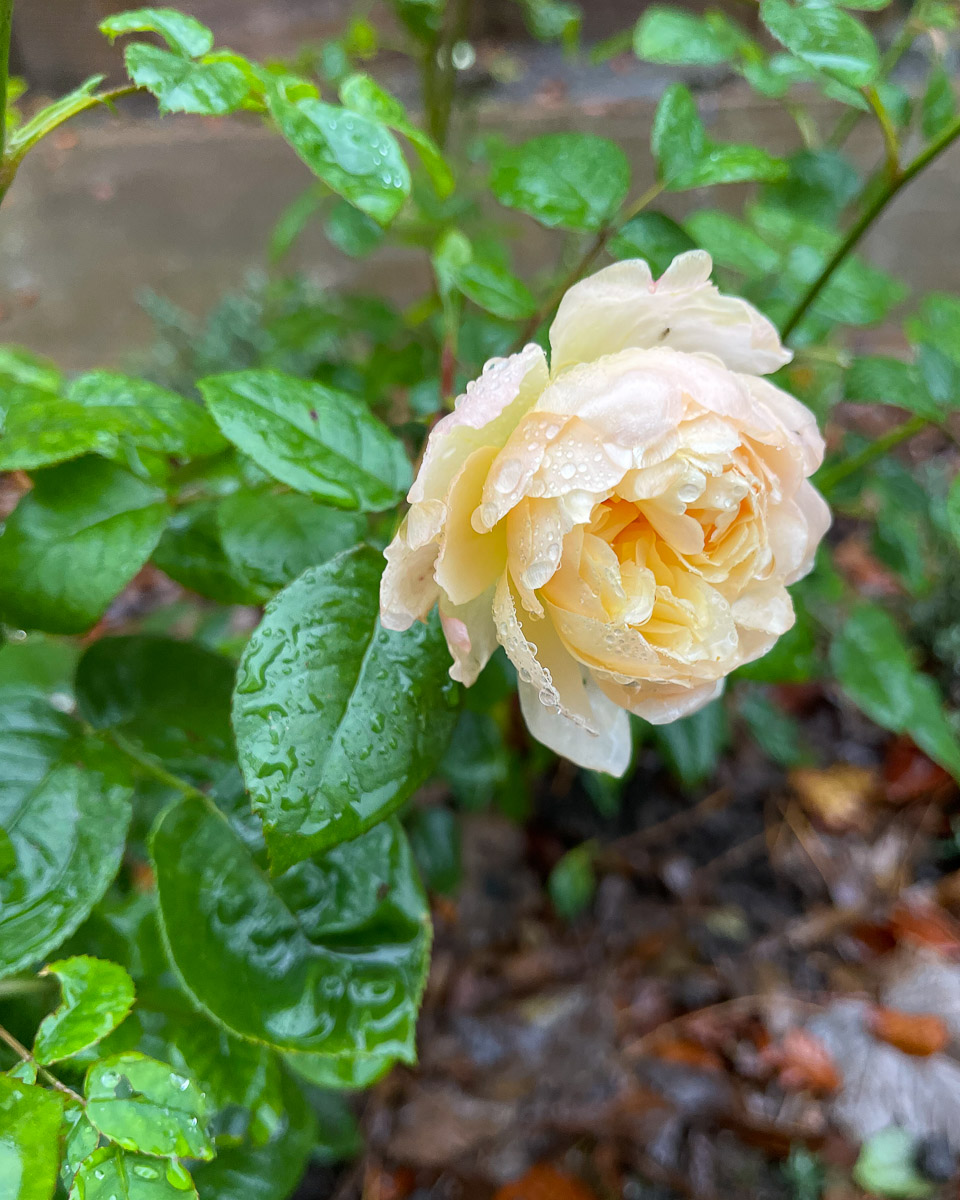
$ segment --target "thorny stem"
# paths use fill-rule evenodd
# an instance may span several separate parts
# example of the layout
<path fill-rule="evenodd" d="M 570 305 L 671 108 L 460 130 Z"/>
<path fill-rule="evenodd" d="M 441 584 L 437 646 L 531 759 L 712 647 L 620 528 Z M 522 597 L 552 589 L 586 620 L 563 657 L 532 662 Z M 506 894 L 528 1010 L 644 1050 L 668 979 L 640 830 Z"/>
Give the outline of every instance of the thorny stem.
<path fill-rule="evenodd" d="M 22 1061 L 37 1066 L 38 1073 L 54 1088 L 67 1096 L 72 1100 L 82 1105 L 84 1104 L 83 1098 L 71 1088 L 61 1081 L 43 1066 L 37 1063 L 29 1050 L 0 1024 L 0 1040 L 8 1046 Z"/>
<path fill-rule="evenodd" d="M 556 307 L 566 292 L 594 263 L 616 232 L 648 206 L 665 189 L 666 183 L 659 180 L 649 188 L 615 220 L 603 226 L 590 243 L 584 253 L 551 292 L 546 300 L 526 323 L 510 351 L 515 352 L 528 342 L 545 319 Z"/>
<path fill-rule="evenodd" d="M 792 311 L 781 330 L 784 340 L 791 334 L 834 273 L 900 190 L 945 150 L 960 136 L 960 116 L 952 122 L 919 154 L 904 168 L 900 170 L 881 188 L 849 231 L 821 272 Z"/>
<path fill-rule="evenodd" d="M 827 497 L 838 484 L 874 461 L 882 457 L 892 449 L 913 437 L 931 424 L 925 417 L 917 415 L 911 418 L 881 437 L 871 442 L 860 451 L 829 468 L 820 471 L 816 477 L 817 486 Z"/>

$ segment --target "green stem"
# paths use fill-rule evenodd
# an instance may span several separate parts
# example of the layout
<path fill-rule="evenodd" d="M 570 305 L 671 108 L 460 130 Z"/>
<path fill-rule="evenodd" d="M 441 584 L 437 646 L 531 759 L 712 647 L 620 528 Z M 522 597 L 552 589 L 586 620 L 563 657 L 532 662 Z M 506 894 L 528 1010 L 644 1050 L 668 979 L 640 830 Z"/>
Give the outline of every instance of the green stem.
<path fill-rule="evenodd" d="M 917 415 L 909 419 L 883 436 L 869 443 L 859 452 L 832 466 L 821 470 L 815 477 L 815 482 L 819 490 L 828 497 L 838 484 L 871 463 L 881 458 L 897 446 L 907 441 L 926 428 L 930 423 L 925 417 Z"/>
<path fill-rule="evenodd" d="M 8 87 L 10 47 L 11 43 L 13 8 L 14 0 L 0 0 L 0 162 L 4 157 L 6 141 L 6 118 Z"/>
<path fill-rule="evenodd" d="M 85 1100 L 80 1095 L 61 1081 L 43 1066 L 36 1063 L 34 1058 L 30 1051 L 2 1026 L 0 1026 L 0 1040 L 8 1046 L 22 1061 L 36 1066 L 39 1074 L 53 1087 L 67 1096 L 72 1100 L 83 1105 Z"/>
<path fill-rule="evenodd" d="M 199 799 L 209 806 L 213 803 L 204 792 L 168 770 L 152 756 L 115 731 L 99 731 L 102 737 L 122 752 L 134 762 L 146 773 L 159 782 L 188 798 Z"/>
<path fill-rule="evenodd" d="M 914 160 L 888 180 L 885 186 L 880 189 L 842 241 L 821 272 L 792 311 L 781 330 L 784 340 L 791 334 L 834 273 L 900 190 L 945 150 L 960 136 L 960 116 L 945 128 Z"/>
<path fill-rule="evenodd" d="M 558 282 L 545 301 L 526 323 L 510 351 L 515 352 L 526 344 L 549 314 L 556 308 L 566 292 L 593 264 L 603 251 L 611 238 L 620 228 L 635 217 L 659 196 L 666 186 L 664 182 L 658 181 L 649 188 L 615 220 L 601 228 L 569 272 Z"/>

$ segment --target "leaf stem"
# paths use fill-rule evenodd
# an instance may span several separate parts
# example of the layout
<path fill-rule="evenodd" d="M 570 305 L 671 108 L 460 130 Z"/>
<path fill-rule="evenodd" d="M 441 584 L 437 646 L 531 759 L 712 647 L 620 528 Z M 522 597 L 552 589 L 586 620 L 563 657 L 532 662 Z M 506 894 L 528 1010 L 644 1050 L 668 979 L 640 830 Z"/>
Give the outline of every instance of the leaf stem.
<path fill-rule="evenodd" d="M 960 136 L 960 116 L 953 121 L 904 168 L 897 171 L 875 195 L 859 218 L 848 232 L 817 278 L 810 286 L 788 317 L 782 329 L 782 336 L 785 340 L 794 330 L 836 270 L 853 250 L 864 235 L 900 190 L 945 150 Z"/>
<path fill-rule="evenodd" d="M 14 0 L 0 0 L 0 163 L 4 157 L 6 142 L 6 118 L 8 87 L 10 47 L 11 43 L 13 10 Z"/>
<path fill-rule="evenodd" d="M 566 292 L 594 263 L 615 233 L 636 216 L 658 197 L 666 186 L 666 181 L 656 181 L 631 205 L 615 219 L 602 227 L 588 245 L 586 250 L 570 270 L 558 283 L 526 323 L 511 349 L 514 353 L 520 349 L 530 340 L 547 316 L 555 309 Z"/>
<path fill-rule="evenodd" d="M 151 755 L 142 750 L 122 735 L 113 730 L 101 731 L 94 731 L 133 761 L 147 774 L 185 797 L 202 800 L 208 806 L 212 804 L 210 798 L 201 790 L 168 770 Z"/>
<path fill-rule="evenodd" d="M 916 415 L 870 443 L 857 453 L 832 466 L 820 470 L 814 478 L 817 488 L 828 497 L 838 484 L 876 460 L 881 458 L 892 449 L 909 440 L 932 423 L 925 417 Z"/>
<path fill-rule="evenodd" d="M 82 1105 L 84 1101 L 83 1097 L 61 1081 L 42 1065 L 38 1064 L 29 1050 L 4 1027 L 0 1024 L 0 1040 L 4 1043 L 24 1062 L 36 1066 L 39 1074 L 54 1088 L 67 1096 L 72 1100 Z"/>

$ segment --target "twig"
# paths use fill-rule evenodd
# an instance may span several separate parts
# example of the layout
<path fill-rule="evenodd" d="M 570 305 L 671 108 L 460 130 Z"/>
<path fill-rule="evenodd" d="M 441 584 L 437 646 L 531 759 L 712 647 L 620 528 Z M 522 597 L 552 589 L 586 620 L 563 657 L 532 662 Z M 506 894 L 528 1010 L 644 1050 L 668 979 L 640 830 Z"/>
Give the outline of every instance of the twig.
<path fill-rule="evenodd" d="M 29 1050 L 4 1027 L 0 1025 L 0 1038 L 23 1062 L 36 1066 L 39 1074 L 54 1088 L 82 1105 L 84 1101 L 82 1096 L 58 1079 L 42 1065 L 38 1064 Z"/>

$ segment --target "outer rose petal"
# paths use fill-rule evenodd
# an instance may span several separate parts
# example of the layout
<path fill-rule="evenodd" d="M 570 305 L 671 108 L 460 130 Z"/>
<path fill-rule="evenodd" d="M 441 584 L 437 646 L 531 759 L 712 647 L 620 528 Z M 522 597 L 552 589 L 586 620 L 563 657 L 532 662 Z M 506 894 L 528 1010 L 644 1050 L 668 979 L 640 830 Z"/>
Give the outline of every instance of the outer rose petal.
<path fill-rule="evenodd" d="M 642 682 L 635 690 L 623 685 L 601 683 L 604 692 L 615 704 L 620 705 L 652 724 L 658 725 L 667 724 L 696 712 L 721 695 L 725 685 L 725 678 L 691 687 L 670 683 Z"/>
<path fill-rule="evenodd" d="M 495 623 L 493 617 L 494 587 L 464 605 L 454 606 L 441 597 L 440 604 L 441 624 L 454 662 L 450 669 L 450 677 L 468 686 L 472 686 L 498 646 Z"/>
<path fill-rule="evenodd" d="M 618 777 L 623 775 L 631 761 L 632 741 L 627 713 L 606 697 L 592 680 L 587 680 L 586 691 L 592 707 L 594 721 L 600 732 L 593 734 L 560 713 L 543 705 L 534 686 L 521 681 L 518 689 L 521 709 L 531 735 L 552 750 L 585 768 L 603 771 Z"/>
<path fill-rule="evenodd" d="M 428 543 L 416 549 L 411 548 L 407 533 L 408 519 L 405 518 L 397 535 L 384 552 L 387 562 L 380 584 L 380 609 L 381 623 L 385 628 L 396 631 L 407 630 L 416 620 L 424 620 L 439 597 L 439 590 L 433 576 L 437 550 L 437 543 Z"/>
<path fill-rule="evenodd" d="M 642 260 L 628 260 L 611 265 L 571 288 L 564 296 L 550 330 L 552 372 L 554 376 L 577 363 L 586 362 L 632 347 L 650 348 L 663 345 L 692 354 L 713 354 L 732 370 L 767 375 L 789 361 L 792 354 L 783 347 L 773 324 L 744 300 L 723 295 L 708 281 L 713 262 L 705 251 L 691 251 L 677 257 L 661 278 L 654 284 L 648 265 Z"/>

